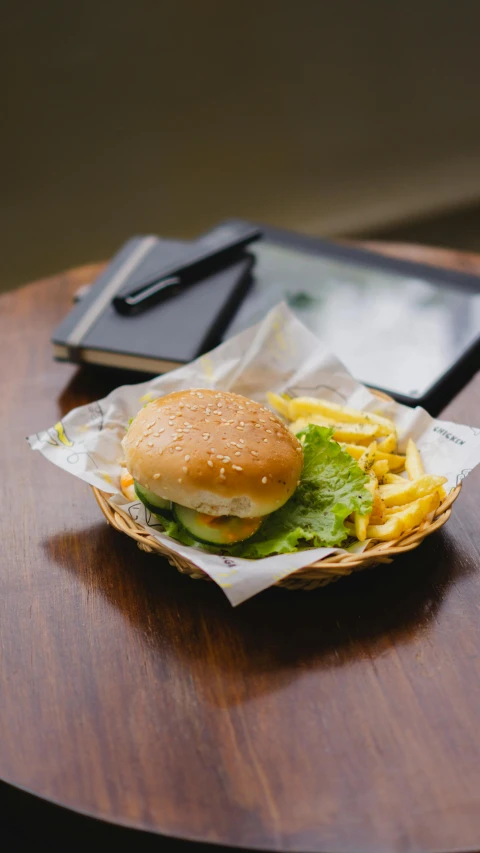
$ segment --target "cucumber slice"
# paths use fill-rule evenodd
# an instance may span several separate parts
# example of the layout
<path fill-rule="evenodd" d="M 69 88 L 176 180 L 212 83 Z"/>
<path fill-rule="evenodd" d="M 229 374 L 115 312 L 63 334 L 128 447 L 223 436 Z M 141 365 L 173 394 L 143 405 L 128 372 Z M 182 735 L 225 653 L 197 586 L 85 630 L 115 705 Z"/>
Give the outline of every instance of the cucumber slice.
<path fill-rule="evenodd" d="M 176 519 L 186 530 L 198 540 L 209 544 L 230 545 L 244 540 L 252 536 L 261 525 L 263 518 L 241 518 L 234 516 L 228 516 L 214 517 L 177 504 L 173 504 L 173 512 Z"/>
<path fill-rule="evenodd" d="M 171 509 L 171 502 L 156 495 L 156 494 L 140 485 L 137 481 L 134 481 L 134 487 L 137 496 L 152 513 L 158 512 L 159 510 L 163 511 Z"/>

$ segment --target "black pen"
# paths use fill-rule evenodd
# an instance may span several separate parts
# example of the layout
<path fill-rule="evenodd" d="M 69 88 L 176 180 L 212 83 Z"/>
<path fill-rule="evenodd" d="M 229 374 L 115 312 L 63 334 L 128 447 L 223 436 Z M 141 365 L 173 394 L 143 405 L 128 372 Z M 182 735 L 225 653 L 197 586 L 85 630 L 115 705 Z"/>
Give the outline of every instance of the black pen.
<path fill-rule="evenodd" d="M 118 312 L 125 315 L 135 314 L 177 294 L 187 287 L 226 267 L 237 260 L 246 246 L 261 237 L 262 233 L 258 228 L 232 223 L 218 226 L 186 248 L 186 252 L 180 263 L 160 269 L 155 276 L 144 282 L 137 284 L 133 290 L 126 294 L 116 296 L 112 301 Z"/>

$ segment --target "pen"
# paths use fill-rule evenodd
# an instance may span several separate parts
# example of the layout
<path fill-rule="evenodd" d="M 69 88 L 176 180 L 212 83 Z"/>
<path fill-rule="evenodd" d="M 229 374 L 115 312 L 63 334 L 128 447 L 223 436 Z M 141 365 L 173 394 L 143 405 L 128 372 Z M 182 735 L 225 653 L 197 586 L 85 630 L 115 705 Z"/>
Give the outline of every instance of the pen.
<path fill-rule="evenodd" d="M 187 248 L 184 258 L 178 263 L 158 270 L 155 276 L 137 285 L 129 293 L 117 295 L 113 300 L 114 308 L 123 315 L 135 314 L 176 295 L 185 288 L 224 268 L 237 260 L 246 246 L 261 237 L 262 233 L 258 228 L 233 223 L 218 226 L 200 238 Z"/>

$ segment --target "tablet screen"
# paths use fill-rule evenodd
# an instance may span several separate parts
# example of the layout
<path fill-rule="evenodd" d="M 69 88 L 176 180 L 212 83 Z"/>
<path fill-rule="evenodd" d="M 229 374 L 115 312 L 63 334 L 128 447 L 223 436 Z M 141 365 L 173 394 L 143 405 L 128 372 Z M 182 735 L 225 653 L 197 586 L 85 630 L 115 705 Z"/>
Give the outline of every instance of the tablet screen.
<path fill-rule="evenodd" d="M 326 348 L 334 352 L 358 380 L 393 393 L 421 399 L 429 390 L 480 336 L 480 294 L 452 286 L 437 285 L 422 279 L 304 252 L 262 240 L 249 249 L 256 255 L 255 282 L 224 336 L 229 337 L 260 321 L 275 304 L 284 300 L 304 324 L 314 332 Z"/>

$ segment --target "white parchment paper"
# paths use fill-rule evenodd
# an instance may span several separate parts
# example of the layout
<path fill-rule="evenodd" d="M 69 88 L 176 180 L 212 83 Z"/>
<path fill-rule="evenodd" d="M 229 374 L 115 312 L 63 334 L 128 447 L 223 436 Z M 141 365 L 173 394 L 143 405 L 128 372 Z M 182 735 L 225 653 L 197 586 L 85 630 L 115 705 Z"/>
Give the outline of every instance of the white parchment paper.
<path fill-rule="evenodd" d="M 189 559 L 202 569 L 221 587 L 232 604 L 238 604 L 306 565 L 343 549 L 311 549 L 293 554 L 250 560 L 212 555 L 179 543 L 162 533 L 154 518 L 139 501 L 128 502 L 120 491 L 122 449 L 121 444 L 129 419 L 135 416 L 144 403 L 176 390 L 195 388 L 211 388 L 234 391 L 267 405 L 266 391 L 286 392 L 292 396 L 317 396 L 339 403 L 387 415 L 396 423 L 399 435 L 399 450 L 404 452 L 407 438 L 411 436 L 418 444 L 426 472 L 446 476 L 450 490 L 480 462 L 480 429 L 433 419 L 420 406 L 414 409 L 392 402 L 382 402 L 351 376 L 345 367 L 282 303 L 272 310 L 261 323 L 245 331 L 190 364 L 146 382 L 117 388 L 102 400 L 72 410 L 59 423 L 28 438 L 29 445 L 64 470 L 111 494 L 110 503 L 120 506 L 168 548 Z"/>

